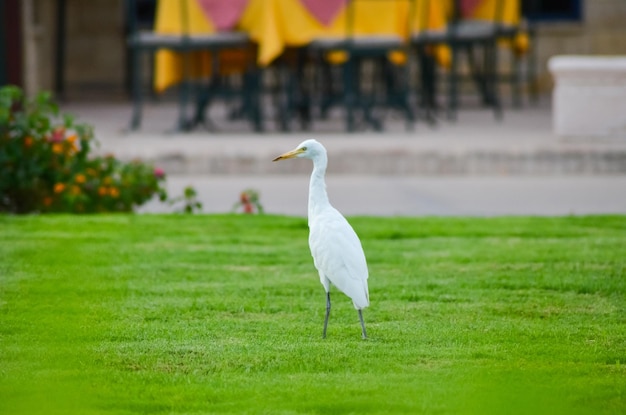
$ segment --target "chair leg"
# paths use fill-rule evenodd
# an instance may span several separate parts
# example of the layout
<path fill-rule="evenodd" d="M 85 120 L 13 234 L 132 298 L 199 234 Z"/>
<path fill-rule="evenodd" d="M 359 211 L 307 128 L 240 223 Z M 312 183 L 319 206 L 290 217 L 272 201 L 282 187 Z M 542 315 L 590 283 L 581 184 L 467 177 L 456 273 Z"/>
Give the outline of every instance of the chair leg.
<path fill-rule="evenodd" d="M 179 114 L 177 123 L 175 127 L 176 131 L 188 131 L 190 128 L 190 124 L 191 124 L 187 118 L 187 110 L 186 110 L 191 90 L 191 82 L 188 80 L 183 80 L 180 86 L 179 95 Z"/>
<path fill-rule="evenodd" d="M 279 118 L 278 116 L 279 127 L 281 131 L 286 132 L 290 130 L 290 119 L 292 118 L 294 85 L 293 75 L 289 67 L 289 63 L 282 60 L 278 63 L 277 71 L 278 75 L 278 84 L 277 91 L 279 103 L 278 107 L 279 109 Z"/>
<path fill-rule="evenodd" d="M 305 86 L 305 73 L 306 55 L 302 48 L 296 51 L 297 55 L 296 60 L 296 70 L 295 87 L 296 99 L 295 97 L 298 115 L 302 129 L 306 130 L 310 129 L 311 117 L 311 110 L 310 95 Z"/>
<path fill-rule="evenodd" d="M 481 68 L 476 61 L 475 52 L 477 51 L 473 45 L 467 45 L 467 53 L 470 71 L 470 75 L 475 83 L 481 95 L 482 103 L 485 106 L 493 105 L 493 97 L 491 91 L 489 68 L 490 60 L 489 62 L 488 46 L 486 45 L 482 48 L 483 56 L 483 63 Z"/>
<path fill-rule="evenodd" d="M 499 94 L 498 71 L 497 40 L 494 40 L 487 43 L 486 48 L 487 59 L 486 74 L 488 81 L 490 94 L 490 100 L 494 109 L 494 115 L 496 119 L 500 120 L 503 114 Z"/>
<path fill-rule="evenodd" d="M 183 67 L 182 72 L 182 79 L 179 91 L 179 114 L 177 123 L 175 127 L 175 131 L 189 131 L 191 122 L 187 119 L 187 107 L 192 88 L 191 85 L 190 73 L 191 57 L 190 52 L 182 52 L 182 63 Z"/>
<path fill-rule="evenodd" d="M 527 82 L 529 90 L 529 95 L 531 103 L 535 105 L 539 103 L 539 86 L 537 80 L 536 61 L 537 63 L 537 36 L 535 36 L 535 29 L 531 27 L 528 34 L 530 39 L 530 50 L 528 51 L 527 64 L 528 66 L 526 70 Z"/>
<path fill-rule="evenodd" d="M 511 71 L 511 75 L 512 103 L 514 108 L 522 108 L 521 95 L 521 70 L 522 63 L 520 58 L 513 50 L 512 64 Z"/>
<path fill-rule="evenodd" d="M 320 84 L 318 86 L 320 89 L 321 94 L 320 105 L 320 117 L 323 119 L 327 119 L 329 110 L 336 102 L 335 74 L 330 63 L 326 61 L 323 53 L 320 53 L 319 62 L 320 67 L 319 70 L 319 80 Z M 344 66 L 344 71 L 346 70 Z"/>
<path fill-rule="evenodd" d="M 385 92 L 386 96 L 386 105 L 394 109 L 400 110 L 404 115 L 406 123 L 406 130 L 411 131 L 413 127 L 414 115 L 413 111 L 411 107 L 409 73 L 410 73 L 409 62 L 400 65 L 396 65 L 390 62 L 387 57 L 383 57 L 381 64 L 383 71 L 385 80 L 384 84 L 386 88 Z"/>
<path fill-rule="evenodd" d="M 377 89 L 380 89 L 381 101 L 384 106 L 392 105 L 393 91 L 392 87 L 393 81 L 385 66 L 386 61 L 386 57 L 376 57 L 368 61 L 367 58 L 359 58 L 356 68 L 356 75 L 357 83 L 355 88 L 356 92 L 354 103 L 357 108 L 363 112 L 363 119 L 376 131 L 382 131 L 383 127 L 382 121 L 376 118 L 373 112 L 378 102 L 378 93 Z M 363 89 L 363 80 L 361 77 L 364 62 L 371 62 L 372 66 L 372 73 L 370 74 L 372 83 L 368 88 Z M 362 91 L 368 91 L 367 95 Z"/>
<path fill-rule="evenodd" d="M 451 60 L 449 73 L 448 94 L 449 103 L 448 104 L 448 111 L 447 115 L 449 120 L 455 121 L 457 116 L 458 102 L 458 77 L 459 79 L 458 70 L 458 46 L 453 44 L 451 47 Z"/>
<path fill-rule="evenodd" d="M 354 112 L 355 100 L 355 84 L 359 82 L 354 75 L 355 70 L 354 69 L 355 62 L 353 57 L 348 57 L 348 58 L 344 65 L 343 81 L 344 93 L 344 102 L 346 113 L 346 128 L 348 132 L 355 132 L 355 116 Z"/>
<path fill-rule="evenodd" d="M 424 108 L 426 121 L 432 124 L 436 121 L 435 114 L 437 106 L 436 99 L 436 61 L 422 48 L 418 51 L 420 67 L 420 105 Z"/>
<path fill-rule="evenodd" d="M 209 80 L 205 87 L 197 87 L 198 95 L 195 101 L 196 107 L 194 116 L 189 127 L 194 127 L 199 124 L 203 124 L 209 131 L 216 131 L 217 128 L 207 116 L 206 112 L 212 101 L 223 87 L 224 80 L 220 76 L 219 50 L 211 50 L 211 71 Z"/>
<path fill-rule="evenodd" d="M 243 76 L 243 86 L 244 112 L 252 124 L 253 128 L 255 132 L 263 132 L 264 130 L 262 107 L 261 103 L 262 97 L 262 73 L 259 69 L 252 67 L 245 72 Z"/>
<path fill-rule="evenodd" d="M 356 88 L 357 93 L 354 101 L 357 108 L 362 111 L 364 121 L 370 125 L 376 131 L 383 131 L 383 126 L 382 121 L 374 116 L 374 111 L 378 101 L 376 86 L 380 86 L 382 98 L 382 104 L 386 106 L 392 103 L 388 100 L 384 101 L 390 97 L 385 95 L 390 91 L 391 83 L 391 79 L 386 79 L 383 65 L 379 63 L 382 59 L 378 58 L 373 61 L 373 70 L 371 74 L 372 84 L 370 87 L 365 89 L 365 91 L 369 90 L 368 94 L 363 94 L 363 80 L 361 77 L 362 66 L 357 67 L 357 76 L 358 82 Z M 364 60 L 359 61 L 363 62 Z"/>
<path fill-rule="evenodd" d="M 411 80 L 410 76 L 411 70 L 410 61 L 409 63 L 408 59 L 403 68 L 402 73 L 403 77 L 403 81 L 402 85 L 400 85 L 404 110 L 406 119 L 406 131 L 413 131 L 416 118 L 416 114 L 415 114 L 413 97 L 411 86 Z"/>
<path fill-rule="evenodd" d="M 130 124 L 130 130 L 138 130 L 141 124 L 142 106 L 141 64 L 140 61 L 141 56 L 137 48 L 133 48 L 131 53 L 132 77 L 132 83 L 131 88 L 133 100 L 133 107 Z"/>
<path fill-rule="evenodd" d="M 150 100 L 153 102 L 157 100 L 158 97 L 153 87 L 155 79 L 155 67 L 156 51 L 152 50 L 151 50 L 149 54 L 150 60 L 150 68 L 149 72 L 150 76 L 149 83 L 150 86 L 149 93 Z"/>

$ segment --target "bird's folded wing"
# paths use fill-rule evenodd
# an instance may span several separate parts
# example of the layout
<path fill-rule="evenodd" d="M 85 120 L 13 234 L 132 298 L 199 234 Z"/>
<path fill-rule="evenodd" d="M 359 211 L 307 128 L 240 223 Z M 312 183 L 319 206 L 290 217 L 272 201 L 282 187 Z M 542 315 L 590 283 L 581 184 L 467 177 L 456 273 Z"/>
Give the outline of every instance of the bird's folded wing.
<path fill-rule="evenodd" d="M 368 305 L 367 281 L 368 271 L 366 261 L 359 238 L 349 224 L 342 216 L 338 215 L 324 220 L 323 223 L 318 223 L 311 227 L 310 244 L 311 250 L 316 266 L 335 286 L 363 307 Z"/>

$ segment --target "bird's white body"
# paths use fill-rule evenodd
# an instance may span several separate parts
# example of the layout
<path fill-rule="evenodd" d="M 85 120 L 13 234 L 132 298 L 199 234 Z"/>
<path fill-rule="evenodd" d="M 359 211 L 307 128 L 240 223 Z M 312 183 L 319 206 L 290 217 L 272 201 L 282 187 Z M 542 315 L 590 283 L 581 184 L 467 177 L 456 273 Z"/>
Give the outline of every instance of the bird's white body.
<path fill-rule="evenodd" d="M 327 294 L 327 307 L 324 325 L 324 337 L 330 309 L 330 297 L 329 293 L 331 283 L 350 298 L 358 312 L 362 327 L 362 335 L 367 338 L 361 310 L 369 305 L 368 278 L 368 271 L 366 259 L 359 238 L 349 223 L 329 202 L 324 178 L 327 166 L 327 154 L 324 146 L 315 140 L 305 140 L 294 150 L 277 157 L 274 161 L 291 158 L 310 158 L 313 162 L 313 170 L 310 181 L 308 206 L 309 244 L 314 263 L 319 273 L 321 282 Z"/>
<path fill-rule="evenodd" d="M 309 238 L 309 244 L 314 263 L 319 273 L 321 282 L 327 293 L 330 289 L 329 282 L 353 300 L 356 309 L 361 309 L 369 306 L 369 297 L 367 281 L 368 277 L 368 270 L 365 256 L 359 238 L 347 220 L 329 203 L 324 180 L 324 175 L 327 164 L 325 150 L 322 157 L 313 158 L 314 168 L 310 181 L 308 206 Z"/>

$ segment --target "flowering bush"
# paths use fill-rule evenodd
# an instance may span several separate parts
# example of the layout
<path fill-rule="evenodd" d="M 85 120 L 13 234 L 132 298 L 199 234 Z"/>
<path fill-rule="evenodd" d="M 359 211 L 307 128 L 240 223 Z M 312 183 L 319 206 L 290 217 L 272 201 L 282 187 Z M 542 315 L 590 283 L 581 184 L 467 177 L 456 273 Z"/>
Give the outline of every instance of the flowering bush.
<path fill-rule="evenodd" d="M 163 201 L 168 197 L 161 184 L 165 179 L 164 172 L 140 161 L 125 163 L 112 156 L 88 157 L 95 142 L 92 129 L 89 125 L 75 123 L 71 116 L 65 115 L 60 118 L 58 108 L 52 101 L 50 93 L 41 93 L 32 101 L 26 100 L 21 90 L 15 86 L 0 87 L 0 211 L 17 213 L 40 212 L 71 212 L 75 213 L 132 211 L 133 207 L 144 203 L 157 194 Z"/>

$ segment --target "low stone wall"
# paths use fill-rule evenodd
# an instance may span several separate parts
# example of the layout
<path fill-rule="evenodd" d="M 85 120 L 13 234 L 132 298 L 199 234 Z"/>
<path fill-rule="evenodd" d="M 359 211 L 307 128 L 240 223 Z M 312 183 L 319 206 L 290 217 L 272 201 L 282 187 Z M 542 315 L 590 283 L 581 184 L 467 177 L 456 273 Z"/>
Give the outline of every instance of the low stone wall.
<path fill-rule="evenodd" d="M 579 175 L 626 175 L 626 150 L 611 148 L 592 148 L 592 145 L 567 149 L 543 148 L 504 151 L 500 150 L 440 151 L 430 150 L 401 152 L 395 151 L 352 152 L 335 152 L 328 168 L 330 174 L 433 176 L 556 176 Z M 270 156 L 260 156 L 229 154 L 187 154 L 180 152 L 155 154 L 148 159 L 171 174 L 188 175 L 277 175 L 310 174 L 311 165 L 307 163 L 270 163 Z"/>

